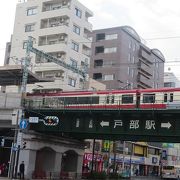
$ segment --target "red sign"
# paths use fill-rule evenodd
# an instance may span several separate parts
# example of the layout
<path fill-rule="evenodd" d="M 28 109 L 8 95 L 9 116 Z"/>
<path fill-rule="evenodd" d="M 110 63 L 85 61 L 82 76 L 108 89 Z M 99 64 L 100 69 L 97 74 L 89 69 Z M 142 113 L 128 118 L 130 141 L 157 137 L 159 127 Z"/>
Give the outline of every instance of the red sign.
<path fill-rule="evenodd" d="M 92 161 L 92 153 L 85 153 L 84 156 L 84 160 Z M 94 161 L 98 162 L 102 161 L 102 155 L 98 154 L 94 154 Z"/>

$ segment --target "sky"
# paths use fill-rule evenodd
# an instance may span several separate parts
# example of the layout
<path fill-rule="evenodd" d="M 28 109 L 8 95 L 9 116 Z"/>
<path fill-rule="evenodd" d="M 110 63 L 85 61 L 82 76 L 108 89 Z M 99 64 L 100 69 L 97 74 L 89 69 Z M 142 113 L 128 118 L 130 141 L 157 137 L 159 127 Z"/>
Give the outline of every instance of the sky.
<path fill-rule="evenodd" d="M 139 35 L 144 41 L 143 41 L 148 47 L 153 48 L 157 48 L 164 54 L 166 61 L 165 67 L 165 71 L 174 72 L 178 79 L 180 79 L 180 70 L 179 72 L 180 64 L 180 0 L 78 0 L 87 7 L 93 12 L 94 16 L 89 20 L 93 25 L 93 29 L 98 29 L 114 27 L 127 25 L 133 27 Z M 1 24 L 0 43 L 0 65 L 3 65 L 6 42 L 10 40 L 10 37 L 13 31 L 16 4 L 20 1 L 24 0 L 6 0 L 1 3 L 0 9 L 0 20 Z"/>

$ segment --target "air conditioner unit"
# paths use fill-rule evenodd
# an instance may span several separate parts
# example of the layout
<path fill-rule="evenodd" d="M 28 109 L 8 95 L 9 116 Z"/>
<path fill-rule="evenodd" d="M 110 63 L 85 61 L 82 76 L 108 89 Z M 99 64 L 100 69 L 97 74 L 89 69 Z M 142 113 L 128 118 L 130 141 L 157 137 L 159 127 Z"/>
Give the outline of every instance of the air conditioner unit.
<path fill-rule="evenodd" d="M 67 4 L 67 1 L 63 1 L 62 4 L 65 5 Z"/>
<path fill-rule="evenodd" d="M 65 38 L 66 37 L 62 36 L 61 35 L 60 40 L 64 40 Z"/>

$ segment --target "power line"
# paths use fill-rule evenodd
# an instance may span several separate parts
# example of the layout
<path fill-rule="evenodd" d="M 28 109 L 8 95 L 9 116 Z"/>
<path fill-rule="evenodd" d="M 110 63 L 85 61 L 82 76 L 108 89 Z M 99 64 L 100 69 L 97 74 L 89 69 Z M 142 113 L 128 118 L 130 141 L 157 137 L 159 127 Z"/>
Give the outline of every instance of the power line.
<path fill-rule="evenodd" d="M 145 38 L 145 40 L 160 40 L 173 39 L 179 39 L 180 37 L 180 36 L 171 36 L 167 37 L 163 37 L 151 38 Z"/>

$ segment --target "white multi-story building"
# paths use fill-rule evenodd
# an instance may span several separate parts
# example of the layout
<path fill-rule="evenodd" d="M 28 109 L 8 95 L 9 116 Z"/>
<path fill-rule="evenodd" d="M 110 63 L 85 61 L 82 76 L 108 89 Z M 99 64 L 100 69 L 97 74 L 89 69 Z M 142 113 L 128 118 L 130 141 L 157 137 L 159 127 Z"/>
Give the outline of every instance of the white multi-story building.
<path fill-rule="evenodd" d="M 170 72 L 164 72 L 164 87 L 179 87 L 180 86 L 180 82 L 177 77 L 176 77 L 174 73 Z"/>
<path fill-rule="evenodd" d="M 32 36 L 34 38 L 33 47 L 34 47 L 62 60 L 66 63 L 81 69 L 85 63 L 89 63 L 91 46 L 91 39 L 88 38 L 88 34 L 92 31 L 92 25 L 87 19 L 93 15 L 91 11 L 76 0 L 28 0 L 25 2 L 17 4 L 16 14 L 14 28 L 11 45 L 11 51 L 10 55 L 9 64 L 20 64 L 23 59 L 26 55 L 26 48 L 28 36 Z M 74 89 L 81 89 L 83 85 L 83 77 L 54 63 L 48 61 L 32 53 L 31 54 L 31 70 L 40 77 L 47 78 L 55 78 L 55 82 L 49 82 L 33 85 L 28 85 L 27 90 L 28 91 L 35 89 L 41 88 L 47 91 L 56 91 Z M 6 91 L 17 91 L 19 87 L 11 86 L 13 87 L 8 87 Z"/>

